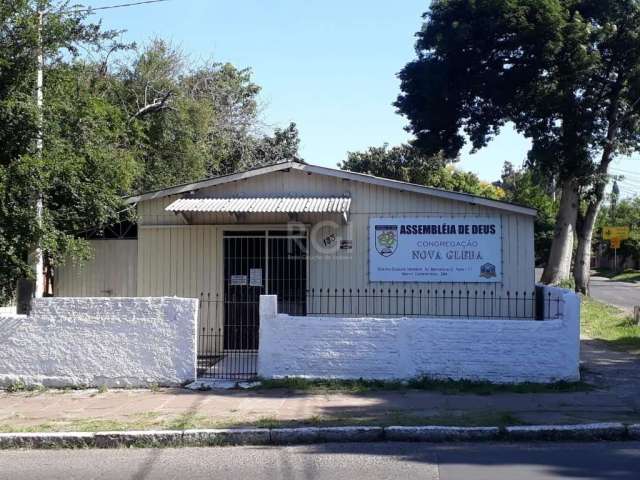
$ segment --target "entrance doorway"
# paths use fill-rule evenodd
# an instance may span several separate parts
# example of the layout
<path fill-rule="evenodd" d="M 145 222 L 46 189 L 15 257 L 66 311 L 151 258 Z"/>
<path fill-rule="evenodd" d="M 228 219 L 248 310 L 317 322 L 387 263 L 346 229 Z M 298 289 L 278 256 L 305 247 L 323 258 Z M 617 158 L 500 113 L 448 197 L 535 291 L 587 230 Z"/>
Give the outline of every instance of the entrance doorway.
<path fill-rule="evenodd" d="M 259 344 L 259 299 L 262 294 L 278 295 L 278 312 L 294 315 L 306 315 L 307 265 L 307 232 L 294 233 L 280 230 L 237 231 L 231 230 L 223 233 L 224 278 L 223 307 L 223 325 L 215 340 L 203 343 L 209 351 L 200 353 L 199 361 L 199 376 L 226 379 L 245 380 L 257 376 L 257 356 Z"/>
<path fill-rule="evenodd" d="M 263 294 L 278 295 L 278 312 L 304 316 L 306 307 L 307 261 L 307 242 L 306 233 L 294 235 L 286 231 L 270 231 L 249 231 L 245 232 L 229 231 L 224 233 L 224 299 L 226 308 L 224 316 L 225 336 L 225 349 L 236 350 L 257 350 L 259 333 L 259 297 Z"/>

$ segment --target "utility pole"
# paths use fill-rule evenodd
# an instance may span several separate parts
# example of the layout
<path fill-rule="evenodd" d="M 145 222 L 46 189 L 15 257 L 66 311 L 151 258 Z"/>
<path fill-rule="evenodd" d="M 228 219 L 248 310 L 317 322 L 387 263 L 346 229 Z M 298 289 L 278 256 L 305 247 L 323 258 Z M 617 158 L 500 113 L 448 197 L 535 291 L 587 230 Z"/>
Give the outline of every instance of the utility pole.
<path fill-rule="evenodd" d="M 612 186 L 611 203 L 610 207 L 611 209 L 611 220 L 613 225 L 617 225 L 616 220 L 616 209 L 620 191 L 618 186 L 617 179 L 614 179 L 613 188 Z M 617 260 L 617 248 L 614 248 L 614 271 L 618 271 Z"/>
<path fill-rule="evenodd" d="M 38 117 L 37 116 L 38 127 L 36 145 L 37 156 L 41 159 L 43 154 L 44 119 L 43 104 L 43 86 L 44 64 L 43 30 L 44 16 L 44 12 L 41 3 L 38 8 L 37 17 L 37 68 L 36 91 L 36 98 Z M 36 247 L 34 252 L 35 284 L 35 297 L 41 297 L 44 293 L 44 261 L 42 248 L 40 242 Z M 43 195 L 41 190 L 37 192 L 36 205 L 36 218 L 39 227 L 42 227 L 43 207 Z"/>
<path fill-rule="evenodd" d="M 614 223 L 615 225 L 616 217 L 616 209 L 619 196 L 620 192 L 619 187 L 617 182 L 617 178 L 614 177 L 614 181 L 612 189 L 611 198 L 611 219 Z"/>
<path fill-rule="evenodd" d="M 43 28 L 47 4 L 47 0 L 37 0 L 37 68 L 36 89 L 37 123 L 36 153 L 39 159 L 43 158 L 44 136 L 43 86 L 44 68 Z M 42 297 L 45 293 L 44 254 L 40 240 L 29 257 L 29 261 L 34 269 L 35 283 L 35 297 Z M 165 2 L 170 0 L 141 0 L 136 2 L 93 8 L 73 8 L 68 10 L 60 11 L 61 14 L 70 13 L 88 13 L 99 10 L 107 10 L 149 4 Z M 44 202 L 42 188 L 36 194 L 36 222 L 41 229 L 43 223 Z"/>

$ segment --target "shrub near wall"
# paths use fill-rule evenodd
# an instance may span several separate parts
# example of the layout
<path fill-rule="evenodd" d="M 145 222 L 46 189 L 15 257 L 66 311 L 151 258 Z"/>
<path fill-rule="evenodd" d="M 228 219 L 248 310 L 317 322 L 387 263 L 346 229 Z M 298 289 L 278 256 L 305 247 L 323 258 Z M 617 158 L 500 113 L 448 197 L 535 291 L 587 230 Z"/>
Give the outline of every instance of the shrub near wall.
<path fill-rule="evenodd" d="M 574 381 L 579 379 L 579 298 L 572 292 L 556 289 L 551 294 L 563 296 L 562 314 L 559 318 L 543 321 L 515 319 L 419 318 L 373 318 L 299 317 L 276 314 L 276 296 L 261 296 L 260 322 L 259 375 L 266 378 L 299 377 L 313 378 L 372 379 L 404 379 L 423 376 L 439 379 L 464 379 L 488 381 L 499 383 Z"/>
<path fill-rule="evenodd" d="M 76 387 L 89 386 L 130 387 L 156 385 L 177 385 L 196 378 L 196 339 L 197 299 L 164 298 L 53 298 L 35 299 L 30 316 L 0 316 L 0 386 L 6 387 L 13 384 L 40 385 L 51 387 Z"/>

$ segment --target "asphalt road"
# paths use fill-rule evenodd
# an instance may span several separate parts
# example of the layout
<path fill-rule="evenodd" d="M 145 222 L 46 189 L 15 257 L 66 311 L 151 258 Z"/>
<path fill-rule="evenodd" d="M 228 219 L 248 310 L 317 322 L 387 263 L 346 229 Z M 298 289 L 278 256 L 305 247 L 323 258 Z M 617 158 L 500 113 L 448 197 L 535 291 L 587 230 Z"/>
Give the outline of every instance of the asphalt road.
<path fill-rule="evenodd" d="M 640 305 L 640 284 L 635 284 L 627 282 L 620 282 L 612 281 L 604 277 L 592 276 L 590 280 L 590 295 L 594 298 L 601 301 L 632 312 L 635 305 Z M 543 268 L 535 268 L 535 275 L 536 283 L 541 279 Z"/>
<path fill-rule="evenodd" d="M 640 285 L 626 282 L 615 282 L 603 277 L 592 276 L 590 286 L 590 295 L 594 298 L 603 302 L 611 304 L 633 312 L 634 305 L 640 305 Z"/>
<path fill-rule="evenodd" d="M 132 479 L 145 480 L 178 478 L 182 480 L 217 479 L 267 480 L 278 479 L 376 480 L 381 479 L 470 480 L 592 479 L 637 480 L 640 476 L 640 442 L 576 443 L 505 444 L 497 443 L 443 445 L 402 443 L 328 444 L 288 447 L 234 447 L 165 449 L 0 451 L 0 479 L 84 479 Z"/>

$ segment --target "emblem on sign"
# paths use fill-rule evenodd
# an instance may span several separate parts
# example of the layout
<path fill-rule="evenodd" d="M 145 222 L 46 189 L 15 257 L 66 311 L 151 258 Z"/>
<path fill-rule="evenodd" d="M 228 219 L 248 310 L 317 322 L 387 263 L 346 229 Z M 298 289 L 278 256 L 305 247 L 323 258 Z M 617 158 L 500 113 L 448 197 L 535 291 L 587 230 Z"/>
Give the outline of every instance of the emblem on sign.
<path fill-rule="evenodd" d="M 491 263 L 484 263 L 480 268 L 480 276 L 484 278 L 489 278 L 496 277 L 496 266 Z"/>
<path fill-rule="evenodd" d="M 396 251 L 398 243 L 398 225 L 375 225 L 375 247 L 379 254 L 384 257 L 389 257 Z"/>

